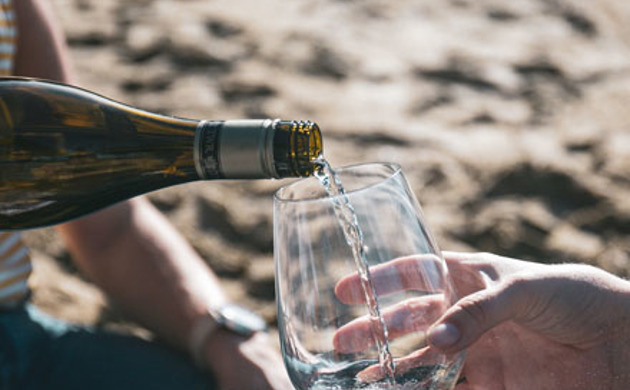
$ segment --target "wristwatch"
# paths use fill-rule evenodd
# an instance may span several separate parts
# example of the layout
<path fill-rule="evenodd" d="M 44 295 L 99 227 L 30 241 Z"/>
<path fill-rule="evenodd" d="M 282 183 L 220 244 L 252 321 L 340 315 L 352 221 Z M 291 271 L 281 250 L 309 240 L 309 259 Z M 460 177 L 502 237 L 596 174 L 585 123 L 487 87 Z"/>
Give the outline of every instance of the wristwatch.
<path fill-rule="evenodd" d="M 235 334 L 242 336 L 246 338 L 259 331 L 265 331 L 267 327 L 265 320 L 260 316 L 252 311 L 244 307 L 230 303 L 218 307 L 209 309 L 206 315 L 202 317 L 194 324 L 189 337 L 189 350 L 195 362 L 199 367 L 203 367 L 204 361 L 204 348 L 208 339 L 220 328 L 225 329 Z"/>
<path fill-rule="evenodd" d="M 226 329 L 242 336 L 247 337 L 258 331 L 263 331 L 268 328 L 264 319 L 256 313 L 244 307 L 234 304 L 225 304 L 216 310 L 210 311 L 210 313 L 218 325 Z"/>

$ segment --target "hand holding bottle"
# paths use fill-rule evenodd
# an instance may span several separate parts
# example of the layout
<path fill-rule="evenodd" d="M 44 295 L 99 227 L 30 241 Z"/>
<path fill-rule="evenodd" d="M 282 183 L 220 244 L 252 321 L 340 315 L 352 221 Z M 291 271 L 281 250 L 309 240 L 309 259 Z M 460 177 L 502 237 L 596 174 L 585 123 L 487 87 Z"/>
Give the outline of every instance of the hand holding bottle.
<path fill-rule="evenodd" d="M 466 380 L 457 386 L 457 390 L 480 389 L 627 389 L 630 385 L 630 375 L 627 371 L 630 345 L 630 283 L 594 267 L 574 264 L 548 265 L 533 263 L 487 254 L 444 253 L 460 299 L 433 325 L 410 322 L 406 325 L 412 327 L 424 326 L 427 330 L 429 348 L 421 355 L 407 357 L 397 363 L 401 370 L 415 359 L 430 362 L 431 351 L 455 352 L 467 348 L 468 352 L 462 375 Z M 342 350 L 356 341 L 361 329 L 355 323 L 341 329 L 336 336 L 336 347 Z M 385 280 L 396 273 L 387 267 L 402 267 L 405 262 L 397 259 L 371 272 L 375 285 L 392 285 Z M 356 276 L 349 276 L 339 282 L 335 292 L 342 301 L 358 287 Z M 360 374 L 365 378 L 372 378 L 379 375 L 379 367 L 372 367 Z M 429 295 L 422 310 L 427 310 L 439 303 L 439 299 Z M 404 287 L 410 289 L 423 289 L 422 281 L 411 281 Z M 401 317 L 391 313 L 390 321 Z M 403 321 L 403 327 L 397 335 L 405 334 Z"/>

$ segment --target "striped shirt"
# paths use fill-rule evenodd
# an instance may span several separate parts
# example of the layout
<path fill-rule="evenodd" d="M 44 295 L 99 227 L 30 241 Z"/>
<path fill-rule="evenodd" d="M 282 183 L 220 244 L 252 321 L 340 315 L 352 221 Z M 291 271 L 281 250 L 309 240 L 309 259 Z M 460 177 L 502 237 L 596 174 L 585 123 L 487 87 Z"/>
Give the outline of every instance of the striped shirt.
<path fill-rule="evenodd" d="M 0 306 L 12 306 L 22 301 L 28 294 L 29 290 L 27 282 L 29 276 L 32 270 L 32 266 L 27 248 L 22 242 L 20 233 L 15 232 L 11 233 L 0 233 Z"/>
<path fill-rule="evenodd" d="M 9 307 L 20 303 L 28 296 L 29 290 L 27 283 L 28 278 L 32 270 L 32 266 L 27 248 L 22 242 L 20 234 L 16 232 L 4 233 L 0 232 L 0 307 Z M 16 31 L 14 21 L 14 14 L 11 4 L 11 0 L 0 0 L 0 76 L 10 75 L 12 71 L 16 40 Z"/>
<path fill-rule="evenodd" d="M 14 13 L 11 4 L 11 0 L 0 0 L 0 76 L 5 76 L 11 74 L 13 63 L 13 59 L 15 52 L 15 47 L 16 31 L 14 23 Z"/>

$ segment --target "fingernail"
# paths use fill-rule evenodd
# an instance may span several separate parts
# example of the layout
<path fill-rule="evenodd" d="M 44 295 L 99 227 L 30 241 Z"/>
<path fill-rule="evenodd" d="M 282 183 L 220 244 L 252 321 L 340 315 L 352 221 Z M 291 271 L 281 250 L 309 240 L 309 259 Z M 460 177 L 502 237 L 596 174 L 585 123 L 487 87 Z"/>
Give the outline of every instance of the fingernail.
<path fill-rule="evenodd" d="M 449 323 L 445 323 L 438 325 L 429 330 L 428 336 L 430 344 L 438 348 L 443 349 L 447 348 L 455 344 L 460 338 L 460 334 L 457 328 L 453 325 Z"/>

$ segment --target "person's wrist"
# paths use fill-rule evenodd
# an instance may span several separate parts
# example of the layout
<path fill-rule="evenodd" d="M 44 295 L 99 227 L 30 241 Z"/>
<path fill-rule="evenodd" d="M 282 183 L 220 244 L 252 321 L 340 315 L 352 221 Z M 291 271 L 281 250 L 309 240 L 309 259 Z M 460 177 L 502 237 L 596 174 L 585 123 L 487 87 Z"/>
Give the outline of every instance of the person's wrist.
<path fill-rule="evenodd" d="M 203 368 L 216 373 L 217 370 L 226 369 L 238 363 L 239 359 L 242 354 L 241 350 L 245 343 L 255 342 L 266 336 L 266 332 L 262 331 L 258 331 L 246 336 L 238 334 L 224 328 L 219 328 L 207 339 L 203 349 Z"/>
<path fill-rule="evenodd" d="M 189 339 L 189 351 L 197 366 L 204 368 L 207 366 L 209 354 L 211 356 L 216 351 L 225 359 L 225 349 L 235 347 L 258 333 L 263 333 L 267 329 L 267 325 L 262 317 L 246 308 L 231 303 L 227 303 L 209 310 L 195 322 L 192 328 Z M 216 344 L 224 344 L 219 347 Z"/>
<path fill-rule="evenodd" d="M 208 311 L 199 317 L 193 325 L 190 334 L 188 342 L 188 351 L 196 366 L 200 368 L 205 368 L 206 364 L 206 346 L 220 329 L 220 325 Z"/>

